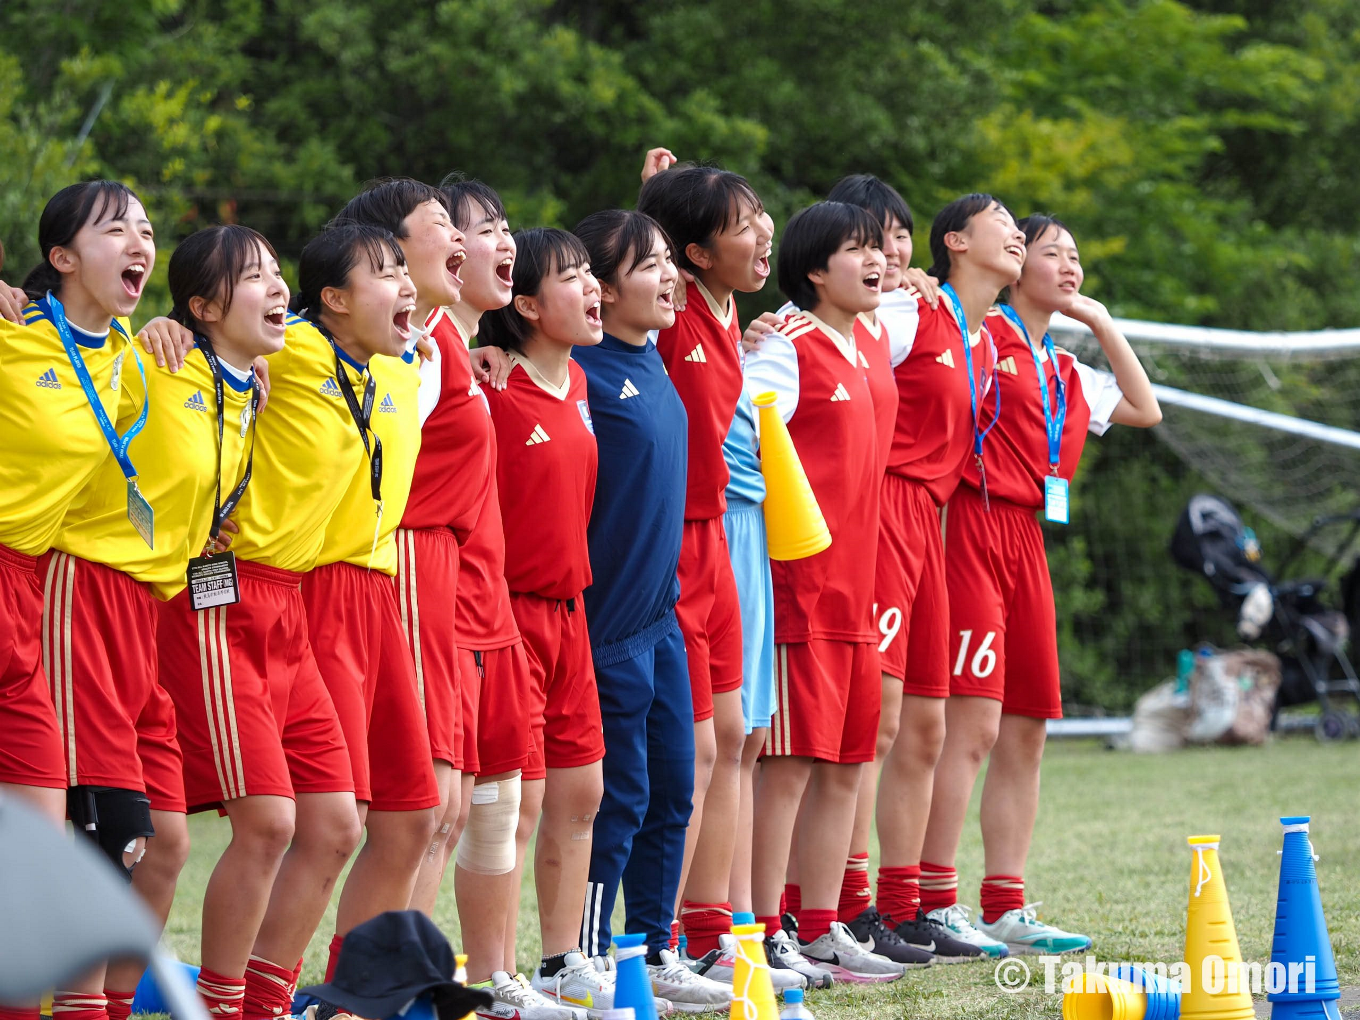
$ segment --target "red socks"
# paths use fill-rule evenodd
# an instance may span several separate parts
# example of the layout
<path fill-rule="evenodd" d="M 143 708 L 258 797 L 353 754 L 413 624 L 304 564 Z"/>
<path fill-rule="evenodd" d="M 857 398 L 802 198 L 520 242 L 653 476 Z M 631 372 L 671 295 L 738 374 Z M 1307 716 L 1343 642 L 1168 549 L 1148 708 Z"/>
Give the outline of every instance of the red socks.
<path fill-rule="evenodd" d="M 325 981 L 330 982 L 333 977 L 338 961 L 340 950 L 345 936 L 335 933 L 329 945 L 329 955 L 325 975 Z"/>
<path fill-rule="evenodd" d="M 1000 875 L 985 875 L 980 888 L 980 903 L 982 919 L 985 923 L 991 924 L 1009 910 L 1022 908 L 1024 904 L 1024 882 L 1022 876 Z"/>
<path fill-rule="evenodd" d="M 285 968 L 253 955 L 249 958 L 245 978 L 245 991 L 243 1003 L 243 1020 L 267 1020 L 291 1014 L 292 992 L 295 971 L 291 968 Z"/>
<path fill-rule="evenodd" d="M 730 903 L 698 903 L 683 901 L 680 916 L 687 942 L 687 954 L 692 959 L 699 959 L 719 947 L 719 935 L 730 933 L 732 925 L 732 908 Z"/>
<path fill-rule="evenodd" d="M 59 990 L 54 992 L 52 1014 L 54 1020 L 107 1020 L 107 998 L 103 994 L 84 992 Z"/>
<path fill-rule="evenodd" d="M 927 914 L 934 910 L 946 908 L 957 903 L 957 872 L 954 867 L 922 861 L 921 866 L 921 907 Z"/>
<path fill-rule="evenodd" d="M 41 1005 L 37 1004 L 30 1007 L 9 1007 L 0 1005 L 0 1020 L 40 1020 L 41 1014 Z"/>
<path fill-rule="evenodd" d="M 803 908 L 797 914 L 799 940 L 805 944 L 811 943 L 822 936 L 829 933 L 830 925 L 837 920 L 837 910 L 823 910 Z"/>
<path fill-rule="evenodd" d="M 886 924 L 890 927 L 916 918 L 917 910 L 921 903 L 921 867 L 913 865 L 901 867 L 882 867 L 878 868 L 876 905 Z"/>
<path fill-rule="evenodd" d="M 801 886 L 796 883 L 786 883 L 784 888 L 782 910 L 796 917 L 801 913 Z"/>
<path fill-rule="evenodd" d="M 112 990 L 106 987 L 104 993 L 107 1000 L 107 1013 L 110 1020 L 128 1020 L 131 1014 L 132 1002 L 135 996 L 135 990 L 126 992 Z"/>
<path fill-rule="evenodd" d="M 871 896 L 868 878 L 868 852 L 848 856 L 841 888 L 838 906 L 838 921 L 848 924 L 857 918 L 871 903 Z"/>
<path fill-rule="evenodd" d="M 235 1020 L 241 1016 L 245 989 L 245 979 L 228 977 L 212 971 L 205 967 L 201 969 L 197 982 L 197 989 L 211 1017 L 226 1020 Z"/>
<path fill-rule="evenodd" d="M 765 937 L 767 940 L 782 929 L 780 917 L 764 916 L 757 915 L 755 919 L 756 923 L 765 924 Z"/>

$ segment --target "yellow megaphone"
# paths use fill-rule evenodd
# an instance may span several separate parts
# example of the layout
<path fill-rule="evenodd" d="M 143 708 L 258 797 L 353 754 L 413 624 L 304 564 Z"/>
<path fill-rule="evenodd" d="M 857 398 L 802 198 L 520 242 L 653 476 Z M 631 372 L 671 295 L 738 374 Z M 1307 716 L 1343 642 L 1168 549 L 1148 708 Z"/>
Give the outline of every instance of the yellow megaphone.
<path fill-rule="evenodd" d="M 1229 974 L 1241 965 L 1242 957 L 1218 855 L 1220 836 L 1216 835 L 1189 836 L 1187 842 L 1194 855 L 1190 876 L 1184 961 L 1189 967 L 1190 987 L 1182 992 L 1180 1017 L 1184 1020 L 1253 1020 L 1255 1014 L 1249 988 L 1243 987 L 1239 974 Z"/>
<path fill-rule="evenodd" d="M 828 548 L 832 540 L 824 518 L 801 463 L 786 425 L 776 409 L 776 393 L 766 392 L 753 399 L 759 418 L 762 473 L 766 484 L 764 510 L 770 559 L 785 561 L 809 557 Z"/>

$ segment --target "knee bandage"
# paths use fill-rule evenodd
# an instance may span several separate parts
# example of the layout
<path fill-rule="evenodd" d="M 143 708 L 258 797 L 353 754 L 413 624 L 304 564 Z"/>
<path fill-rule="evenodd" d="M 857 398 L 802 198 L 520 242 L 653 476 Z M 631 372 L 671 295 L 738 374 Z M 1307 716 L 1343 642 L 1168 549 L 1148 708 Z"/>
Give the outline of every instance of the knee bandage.
<path fill-rule="evenodd" d="M 136 850 L 136 839 L 154 836 L 149 798 L 141 791 L 93 786 L 77 786 L 68 789 L 68 813 L 76 830 L 89 838 L 131 881 L 132 871 L 141 855 L 128 864 L 124 856 Z"/>
<path fill-rule="evenodd" d="M 519 816 L 521 793 L 521 778 L 516 777 L 474 786 L 468 819 L 458 845 L 457 864 L 470 872 L 488 875 L 501 875 L 513 872 L 515 861 L 515 837 Z"/>

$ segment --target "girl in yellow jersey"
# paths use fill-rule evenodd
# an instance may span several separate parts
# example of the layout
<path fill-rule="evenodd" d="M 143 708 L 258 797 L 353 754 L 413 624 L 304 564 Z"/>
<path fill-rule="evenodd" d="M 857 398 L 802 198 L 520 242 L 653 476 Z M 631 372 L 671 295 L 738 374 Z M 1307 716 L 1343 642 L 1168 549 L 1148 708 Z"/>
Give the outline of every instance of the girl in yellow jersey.
<path fill-rule="evenodd" d="M 42 593 L 35 559 L 49 549 L 70 506 L 117 448 L 133 437 L 115 429 L 123 383 L 140 371 L 140 364 L 119 318 L 133 313 L 155 257 L 154 234 L 141 203 L 126 186 L 111 181 L 93 181 L 66 187 L 49 201 L 39 221 L 39 242 L 44 261 L 25 280 L 24 326 L 0 320 L 0 448 L 6 452 L 0 460 L 0 733 L 0 790 L 22 794 L 59 823 L 65 816 L 67 787 L 80 781 L 77 747 L 63 745 L 41 658 Z"/>
<path fill-rule="evenodd" d="M 133 876 L 134 885 L 164 922 L 188 848 L 182 764 L 171 697 L 157 684 L 157 627 L 161 604 L 190 585 L 229 597 L 232 588 L 204 581 L 230 571 L 230 553 L 211 562 L 198 559 L 248 485 L 250 437 L 259 395 L 252 371 L 252 359 L 282 349 L 288 291 L 269 243 L 252 229 L 234 225 L 199 231 L 177 247 L 168 272 L 178 314 L 196 327 L 197 341 L 178 373 L 153 365 L 148 368 L 145 395 L 125 392 L 118 428 L 125 430 L 147 410 L 146 423 L 127 451 L 139 468 L 138 489 L 154 510 L 152 545 L 128 522 L 125 479 L 119 462 L 110 457 L 67 514 L 49 552 L 39 562 L 44 584 L 44 655 L 66 741 L 79 763 L 79 784 L 70 791 L 72 819 L 97 819 L 97 836 L 108 854 L 120 853 L 131 837 L 154 836 Z M 112 965 L 102 988 L 89 986 L 80 1006 L 88 1011 L 102 990 L 113 1020 L 126 1020 L 141 968 L 136 964 Z"/>

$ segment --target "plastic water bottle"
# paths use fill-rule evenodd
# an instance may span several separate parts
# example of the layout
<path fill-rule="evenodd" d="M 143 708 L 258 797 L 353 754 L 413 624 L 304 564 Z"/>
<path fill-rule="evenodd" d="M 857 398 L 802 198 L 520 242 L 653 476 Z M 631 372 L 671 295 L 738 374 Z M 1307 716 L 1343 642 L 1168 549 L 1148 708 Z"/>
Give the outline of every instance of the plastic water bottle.
<path fill-rule="evenodd" d="M 1178 653 L 1175 693 L 1180 694 L 1187 692 L 1189 688 L 1189 679 L 1195 667 L 1195 655 L 1188 649 L 1183 649 Z"/>
<path fill-rule="evenodd" d="M 789 989 L 783 992 L 784 1009 L 780 1014 L 780 1020 L 815 1020 L 814 1015 L 804 1004 L 804 993 L 802 989 Z"/>

